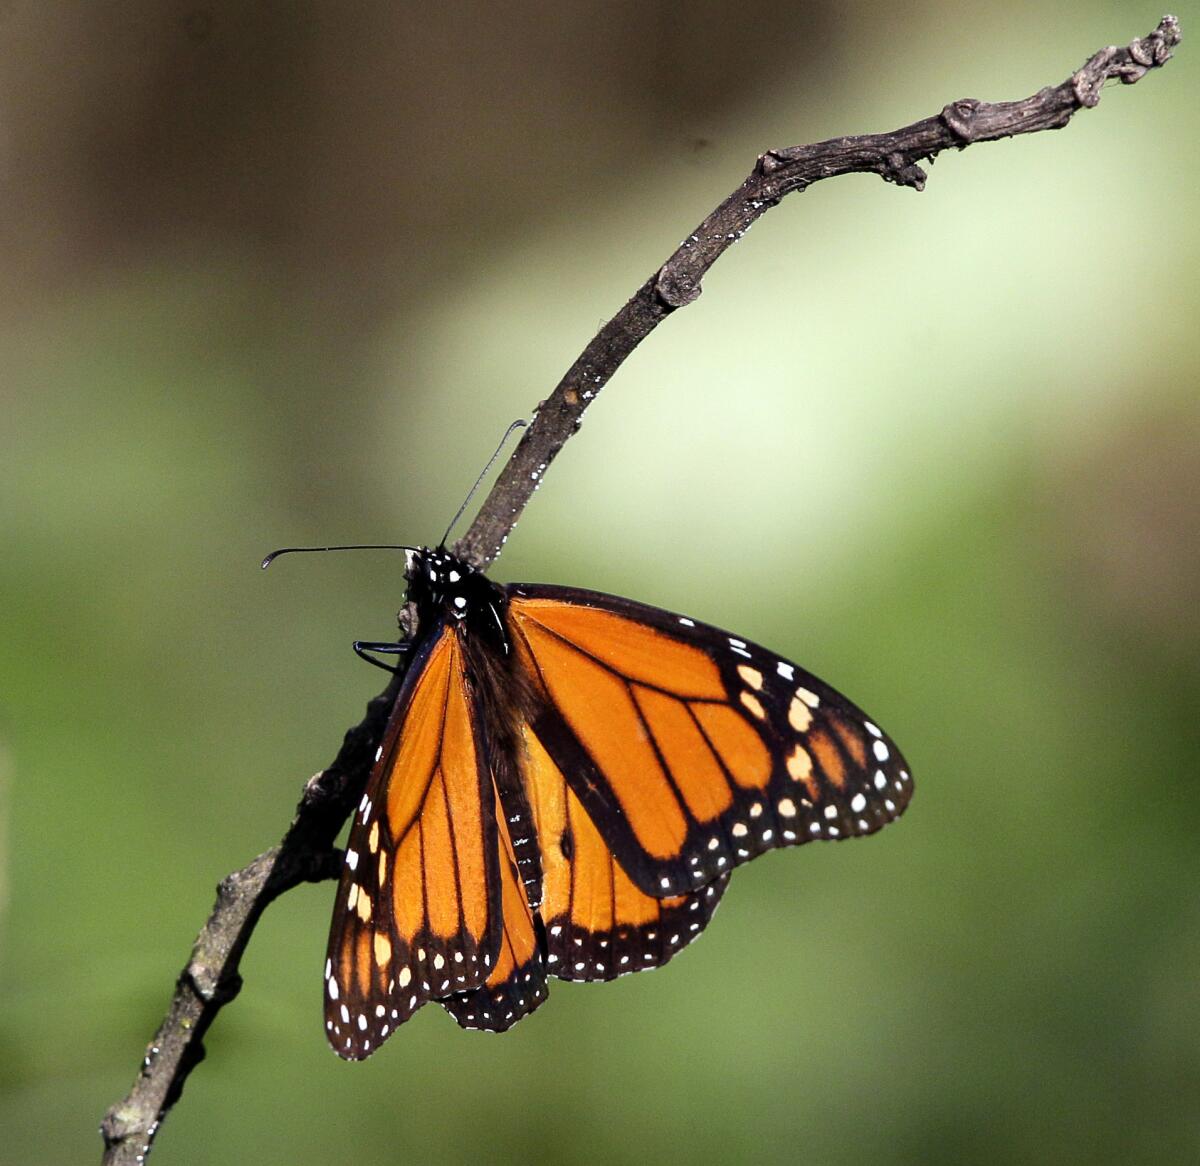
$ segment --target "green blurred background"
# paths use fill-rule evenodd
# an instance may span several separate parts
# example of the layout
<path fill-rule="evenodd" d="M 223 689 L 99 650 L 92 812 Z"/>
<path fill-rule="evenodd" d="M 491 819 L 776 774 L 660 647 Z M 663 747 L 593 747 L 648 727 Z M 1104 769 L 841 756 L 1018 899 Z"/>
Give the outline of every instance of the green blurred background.
<path fill-rule="evenodd" d="M 1185 41 L 1178 60 L 1129 91 L 1113 86 L 1066 130 L 941 157 L 922 196 L 851 176 L 786 201 L 713 269 L 700 302 L 671 319 L 623 368 L 558 461 L 494 571 L 496 578 L 577 583 L 685 611 L 770 645 L 848 692 L 903 745 L 918 782 L 911 811 L 877 839 L 773 855 L 739 873 L 704 940 L 667 970 L 602 987 L 555 984 L 550 1003 L 504 1038 L 465 1033 L 431 1006 L 365 1065 L 343 1065 L 324 1045 L 319 996 L 332 884 L 300 888 L 269 909 L 244 960 L 244 995 L 220 1017 L 154 1158 L 166 1163 L 424 1162 L 1194 1162 L 1200 1159 L 1200 910 L 1197 827 L 1200 457 L 1196 45 Z M 982 3 L 475 5 L 112 3 L 0 8 L 0 360 L 0 696 L 0 992 L 0 1160 L 85 1163 L 99 1157 L 98 1119 L 129 1086 L 221 876 L 279 839 L 305 779 L 329 760 L 382 678 L 351 655 L 352 638 L 388 638 L 402 595 L 401 563 L 388 555 L 324 556 L 257 570 L 263 552 L 286 543 L 436 540 L 508 421 L 530 412 L 593 332 L 769 147 L 896 127 L 963 96 L 1012 99 L 1064 78 L 1096 48 L 1150 31 L 1161 10 L 1127 3 Z M 1200 36 L 1200 5 L 1178 10 L 1186 35 Z"/>

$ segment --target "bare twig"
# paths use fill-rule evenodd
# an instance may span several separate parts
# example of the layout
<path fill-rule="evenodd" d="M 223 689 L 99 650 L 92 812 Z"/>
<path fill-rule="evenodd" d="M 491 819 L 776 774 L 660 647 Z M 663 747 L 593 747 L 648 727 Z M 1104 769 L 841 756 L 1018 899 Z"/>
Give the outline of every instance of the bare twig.
<path fill-rule="evenodd" d="M 764 213 L 792 191 L 802 191 L 821 179 L 854 172 L 876 173 L 886 181 L 922 191 L 927 176 L 919 163 L 952 148 L 1065 126 L 1077 110 L 1097 105 L 1103 83 L 1112 78 L 1129 85 L 1169 59 L 1181 36 L 1177 19 L 1166 15 L 1153 32 L 1123 48 L 1108 47 L 1096 53 L 1066 81 L 1020 101 L 993 103 L 964 98 L 945 107 L 939 114 L 890 133 L 839 138 L 810 145 L 771 150 L 761 155 L 752 173 L 689 236 L 589 343 L 546 401 L 497 480 L 470 529 L 454 549 L 481 569 L 494 559 L 550 463 L 580 423 L 583 412 L 631 352 L 667 316 L 697 299 L 702 279 L 714 262 Z"/>
<path fill-rule="evenodd" d="M 1153 32 L 1123 48 L 1104 48 L 1063 83 L 1016 102 L 988 103 L 966 98 L 948 105 L 938 114 L 891 133 L 840 138 L 805 146 L 771 150 L 761 155 L 752 173 L 696 229 L 589 343 L 546 401 L 500 475 L 455 552 L 481 568 L 493 561 L 558 451 L 578 428 L 583 412 L 631 352 L 667 316 L 697 299 L 707 269 L 771 206 L 822 179 L 851 172 L 877 173 L 886 181 L 921 190 L 927 177 L 920 164 L 947 149 L 1065 126 L 1077 110 L 1097 104 L 1103 84 L 1112 78 L 1130 84 L 1169 59 L 1181 36 L 1177 20 L 1167 15 Z M 217 1013 L 240 989 L 239 960 L 263 910 L 276 897 L 303 881 L 318 881 L 336 875 L 340 859 L 333 843 L 363 786 L 398 685 L 398 679 L 370 703 L 364 722 L 349 731 L 334 762 L 308 782 L 291 826 L 279 845 L 221 881 L 215 906 L 179 979 L 167 1016 L 149 1047 L 131 1093 L 108 1112 L 102 1124 L 107 1165 L 143 1162 L 162 1119 L 178 1098 L 189 1072 L 203 1057 L 203 1036 Z"/>
<path fill-rule="evenodd" d="M 399 675 L 368 706 L 363 722 L 348 731 L 334 762 L 307 782 L 293 821 L 281 842 L 220 882 L 213 911 L 198 936 L 189 959 L 177 981 L 168 1014 L 147 1049 L 131 1093 L 108 1111 L 100 1128 L 105 1141 L 104 1163 L 141 1163 L 149 1152 L 162 1118 L 178 1098 L 188 1074 L 204 1057 L 203 1036 L 221 1008 L 239 993 L 241 981 L 238 970 L 243 951 L 264 909 L 278 896 L 300 883 L 336 877 L 340 869 L 340 853 L 333 844 L 362 788 L 400 682 Z"/>

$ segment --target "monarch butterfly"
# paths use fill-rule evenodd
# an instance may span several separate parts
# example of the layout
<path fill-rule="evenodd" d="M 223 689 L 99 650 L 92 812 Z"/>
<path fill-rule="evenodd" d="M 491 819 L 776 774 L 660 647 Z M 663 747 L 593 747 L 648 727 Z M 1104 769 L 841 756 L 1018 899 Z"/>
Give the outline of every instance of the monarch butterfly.
<path fill-rule="evenodd" d="M 408 667 L 352 822 L 335 904 L 324 971 L 326 1035 L 341 1058 L 363 1060 L 429 999 L 439 1001 L 463 1027 L 504 1031 L 538 1007 L 548 993 L 547 977 L 593 982 L 663 965 L 707 926 L 734 867 L 771 848 L 873 833 L 904 811 L 913 783 L 897 747 L 861 711 L 823 682 L 763 648 L 701 622 L 621 598 L 559 586 L 496 583 L 442 547 L 406 548 L 408 599 L 417 608 L 418 632 L 410 644 L 355 646 L 409 655 Z"/>

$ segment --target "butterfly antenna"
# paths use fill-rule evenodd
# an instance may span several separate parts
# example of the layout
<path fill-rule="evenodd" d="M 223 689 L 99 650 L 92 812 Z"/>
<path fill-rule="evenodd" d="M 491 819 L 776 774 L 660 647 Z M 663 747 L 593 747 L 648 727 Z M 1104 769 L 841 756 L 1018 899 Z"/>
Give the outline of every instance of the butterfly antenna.
<path fill-rule="evenodd" d="M 389 544 L 356 544 L 354 545 L 344 545 L 320 547 L 289 547 L 276 550 L 267 555 L 260 564 L 263 569 L 269 567 L 274 560 L 283 555 L 291 553 L 310 553 L 353 550 L 374 549 L 416 551 L 420 548 L 405 545 Z"/>
<path fill-rule="evenodd" d="M 463 514 L 482 482 L 489 472 L 513 433 L 528 426 L 528 422 L 522 419 L 518 419 L 510 424 L 492 455 L 474 483 L 446 530 L 438 546 L 444 547 L 451 532 Z"/>

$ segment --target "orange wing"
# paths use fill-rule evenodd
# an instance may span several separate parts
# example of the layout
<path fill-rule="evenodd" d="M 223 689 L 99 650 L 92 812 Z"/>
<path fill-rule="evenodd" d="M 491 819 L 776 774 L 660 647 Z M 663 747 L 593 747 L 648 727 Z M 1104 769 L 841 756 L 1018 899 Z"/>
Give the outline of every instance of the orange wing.
<path fill-rule="evenodd" d="M 504 1031 L 537 1008 L 547 998 L 546 968 L 538 936 L 540 923 L 529 903 L 507 823 L 501 815 L 496 825 L 502 842 L 501 867 L 503 923 L 498 955 L 485 983 L 473 991 L 455 995 L 440 1001 L 463 1028 Z"/>
<path fill-rule="evenodd" d="M 624 974 L 660 966 L 700 934 L 710 919 L 729 879 L 724 874 L 705 887 L 683 895 L 659 899 L 639 890 L 615 859 L 598 830 L 537 736 L 527 726 L 524 735 L 523 775 L 541 849 L 544 896 L 539 911 L 545 927 L 548 971 L 565 980 L 610 980 Z"/>
<path fill-rule="evenodd" d="M 672 899 L 706 885 L 769 848 L 872 833 L 902 813 L 913 785 L 900 751 L 859 709 L 823 682 L 765 649 L 707 625 L 623 599 L 564 588 L 515 585 L 508 587 L 508 618 L 519 662 L 539 686 L 544 701 L 531 726 L 585 815 L 635 886 L 646 895 Z M 554 847 L 542 836 L 543 863 L 552 860 Z M 575 822 L 571 800 L 562 812 Z"/>
<path fill-rule="evenodd" d="M 487 980 L 501 943 L 501 915 L 496 798 L 477 732 L 479 718 L 465 674 L 463 650 L 455 630 L 443 627 L 412 661 L 362 800 L 353 819 L 332 924 L 325 972 L 327 1037 L 336 1052 L 347 1059 L 362 1059 L 427 1000 L 476 988 Z"/>

